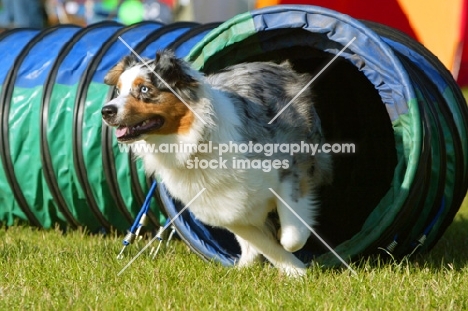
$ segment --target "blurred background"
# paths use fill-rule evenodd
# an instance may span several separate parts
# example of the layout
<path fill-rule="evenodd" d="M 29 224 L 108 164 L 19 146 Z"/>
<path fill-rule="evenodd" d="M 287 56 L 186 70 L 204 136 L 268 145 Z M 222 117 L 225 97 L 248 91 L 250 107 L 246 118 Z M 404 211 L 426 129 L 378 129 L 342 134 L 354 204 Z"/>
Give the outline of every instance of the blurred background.
<path fill-rule="evenodd" d="M 159 21 L 165 23 L 180 21 L 195 21 L 201 23 L 224 21 L 236 15 L 250 10 L 273 5 L 298 4 L 310 4 L 329 8 L 350 15 L 355 18 L 375 21 L 399 29 L 422 43 L 438 57 L 452 73 L 461 87 L 468 87 L 468 0 L 300 0 L 0 0 L 0 28 L 30 27 L 39 28 L 70 23 L 84 26 L 104 20 L 115 20 L 127 25 L 146 20 Z"/>
<path fill-rule="evenodd" d="M 255 7 L 255 0 L 175 0 L 0 0 L 0 9 L 1 15 L 0 24 L 3 28 L 20 27 L 39 27 L 50 26 L 60 23 L 71 23 L 84 26 L 104 20 L 115 20 L 125 24 L 131 24 L 145 20 L 152 20 L 167 23 L 178 21 L 196 21 L 203 23 L 226 20 L 240 13 L 248 11 Z"/>

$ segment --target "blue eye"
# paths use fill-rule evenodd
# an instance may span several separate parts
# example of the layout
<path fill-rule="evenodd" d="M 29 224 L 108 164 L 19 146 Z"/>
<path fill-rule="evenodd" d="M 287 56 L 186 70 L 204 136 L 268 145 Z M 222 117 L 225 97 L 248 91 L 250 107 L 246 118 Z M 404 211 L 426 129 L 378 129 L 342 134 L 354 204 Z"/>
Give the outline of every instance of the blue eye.
<path fill-rule="evenodd" d="M 147 93 L 149 91 L 148 87 L 144 86 L 142 86 L 140 90 L 142 93 Z"/>

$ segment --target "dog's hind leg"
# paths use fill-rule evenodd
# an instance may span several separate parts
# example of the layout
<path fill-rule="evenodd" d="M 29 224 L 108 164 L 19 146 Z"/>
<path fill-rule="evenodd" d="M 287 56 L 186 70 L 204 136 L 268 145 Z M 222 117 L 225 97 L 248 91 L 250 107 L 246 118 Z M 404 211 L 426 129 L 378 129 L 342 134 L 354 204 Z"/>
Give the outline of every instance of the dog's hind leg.
<path fill-rule="evenodd" d="M 228 226 L 228 229 L 238 237 L 255 249 L 265 257 L 269 261 L 282 272 L 289 276 L 293 276 L 293 277 L 305 275 L 306 271 L 305 265 L 291 253 L 287 252 L 278 242 L 267 227 L 261 228 L 249 225 L 237 225 L 235 226 Z"/>
<path fill-rule="evenodd" d="M 311 233 L 309 229 L 304 225 L 301 219 L 310 226 L 313 226 L 314 207 L 314 200 L 311 199 L 309 188 L 301 194 L 297 189 L 293 189 L 293 184 L 288 181 L 284 181 L 280 186 L 277 192 L 280 198 L 276 198 L 277 210 L 279 218 L 281 231 L 280 236 L 280 243 L 288 252 L 294 252 L 302 248 L 305 244 Z M 283 202 L 287 203 L 287 207 Z M 292 209 L 295 213 L 295 214 L 290 210 Z"/>

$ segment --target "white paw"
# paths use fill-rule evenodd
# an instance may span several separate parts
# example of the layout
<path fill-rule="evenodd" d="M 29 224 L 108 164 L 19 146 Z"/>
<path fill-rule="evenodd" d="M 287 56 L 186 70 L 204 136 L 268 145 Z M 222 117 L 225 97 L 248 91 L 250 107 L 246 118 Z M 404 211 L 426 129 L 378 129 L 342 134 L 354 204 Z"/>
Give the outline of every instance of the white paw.
<path fill-rule="evenodd" d="M 305 230 L 300 230 L 295 227 L 288 227 L 281 230 L 281 235 L 280 242 L 284 249 L 290 252 L 294 252 L 300 250 L 304 246 L 307 241 L 308 237 L 310 236 L 310 232 Z"/>
<path fill-rule="evenodd" d="M 247 254 L 242 254 L 240 258 L 237 263 L 237 266 L 240 267 L 246 267 L 251 266 L 257 262 L 259 262 L 261 257 L 258 253 L 251 253 Z"/>
<path fill-rule="evenodd" d="M 307 273 L 307 269 L 305 268 L 290 266 L 285 266 L 287 267 L 282 267 L 280 268 L 280 272 L 288 277 L 293 278 L 300 278 L 304 277 Z"/>

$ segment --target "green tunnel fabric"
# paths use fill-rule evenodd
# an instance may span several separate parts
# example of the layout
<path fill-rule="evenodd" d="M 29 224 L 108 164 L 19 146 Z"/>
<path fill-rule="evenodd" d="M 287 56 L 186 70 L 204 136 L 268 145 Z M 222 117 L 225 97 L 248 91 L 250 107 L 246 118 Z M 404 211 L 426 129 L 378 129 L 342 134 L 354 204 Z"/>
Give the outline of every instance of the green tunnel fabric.
<path fill-rule="evenodd" d="M 431 53 L 401 33 L 378 24 L 358 21 L 337 12 L 312 6 L 277 6 L 242 14 L 222 24 L 200 25 L 193 23 L 176 23 L 169 25 L 146 22 L 127 27 L 113 22 L 106 22 L 83 28 L 68 25 L 43 30 L 14 30 L 0 35 L 0 63 L 5 70 L 0 73 L 1 123 L 0 132 L 0 222 L 9 226 L 19 221 L 46 228 L 54 226 L 85 227 L 94 232 L 112 227 L 122 231 L 128 228 L 143 202 L 150 181 L 145 174 L 140 161 L 134 161 L 131 155 L 121 151 L 111 129 L 101 124 L 100 107 L 113 96 L 113 90 L 103 83 L 104 74 L 121 58 L 131 52 L 120 41 L 125 41 L 142 56 L 152 58 L 158 49 L 174 47 L 177 55 L 192 62 L 193 67 L 207 73 L 215 72 L 229 65 L 246 61 L 291 59 L 298 69 L 312 73 L 339 54 L 336 64 L 325 71 L 317 86 L 327 88 L 340 76 L 357 80 L 348 82 L 358 88 L 352 96 L 370 100 L 361 105 L 357 102 L 331 102 L 321 106 L 329 131 L 346 132 L 350 123 L 356 127 L 355 133 L 360 142 L 370 142 L 363 150 L 369 154 L 356 156 L 354 160 L 338 159 L 337 171 L 351 181 L 341 180 L 344 197 L 355 210 L 346 212 L 347 201 L 321 218 L 326 225 L 344 224 L 349 227 L 346 234 L 332 240 L 333 231 L 346 228 L 318 228 L 334 242 L 334 249 L 346 259 L 377 253 L 384 249 L 402 257 L 417 248 L 421 251 L 430 249 L 450 224 L 464 197 L 468 186 L 468 111 L 463 97 L 450 74 Z M 198 254 L 207 260 L 216 260 L 226 265 L 233 265 L 240 254 L 237 244 L 230 232 L 202 225 L 189 211 L 173 222 L 178 234 Z M 159 189 L 160 201 L 152 203 L 150 218 L 153 226 L 164 224 L 167 216 L 174 217 L 183 206 L 173 200 L 162 184 Z M 305 261 L 313 259 L 330 266 L 340 264 L 334 255 L 312 243 L 296 255 Z M 354 198 L 352 180 L 367 173 L 361 168 L 370 168 L 368 179 L 360 189 L 356 184 Z M 376 151 L 378 138 L 366 133 L 385 135 L 385 142 L 392 145 Z M 334 212 L 345 213 L 339 223 L 328 220 Z M 327 113 L 337 116 L 341 123 L 330 123 Z M 379 173 L 385 181 L 373 187 Z M 323 91 L 319 96 L 334 95 L 332 89 Z M 376 195 L 365 192 L 369 189 L 381 191 Z M 332 189 L 325 189 L 331 196 L 337 196 Z M 370 94 L 359 97 L 360 89 Z M 337 202 L 330 200 L 325 206 L 330 207 Z M 420 246 L 421 236 L 427 241 Z M 361 198 L 364 206 L 358 209 Z M 379 159 L 370 159 L 375 153 Z M 377 170 L 381 160 L 382 171 Z M 348 217 L 355 223 L 346 223 Z M 366 166 L 360 162 L 373 162 Z M 350 163 L 355 167 L 345 168 Z"/>
<path fill-rule="evenodd" d="M 366 24 L 339 13 L 325 9 L 311 6 L 278 6 L 264 9 L 240 15 L 228 21 L 207 35 L 191 52 L 187 58 L 196 68 L 206 72 L 214 72 L 226 66 L 245 61 L 260 59 L 268 54 L 271 59 L 284 57 L 280 50 L 286 49 L 290 52 L 305 46 L 335 55 L 354 38 L 353 43 L 340 55 L 362 72 L 378 91 L 393 128 L 397 160 L 391 186 L 369 215 L 358 232 L 334 248 L 344 258 L 354 258 L 362 254 L 378 253 L 393 242 L 399 244 L 393 254 L 402 256 L 413 251 L 422 235 L 427 241 L 419 250 L 427 250 L 436 242 L 457 211 L 466 192 L 467 158 L 466 142 L 467 128 L 467 110 L 465 102 L 452 78 L 434 56 L 404 35 L 377 25 Z M 238 258 L 238 249 L 229 248 L 233 240 L 218 238 L 219 234 L 201 224 L 188 213 L 174 222 L 183 238 L 198 253 L 209 260 L 214 258 L 226 265 L 232 265 Z M 332 253 L 327 252 L 314 255 L 316 261 L 329 265 L 336 265 L 340 263 Z M 172 206 L 167 199 L 164 206 L 171 218 L 181 209 L 177 203 Z"/>
<path fill-rule="evenodd" d="M 92 232 L 96 232 L 113 228 L 121 232 L 129 228 L 142 204 L 150 181 L 145 174 L 141 161 L 136 161 L 129 152 L 121 152 L 111 129 L 102 125 L 100 110 L 103 104 L 113 96 L 113 90 L 103 83 L 104 76 L 122 57 L 131 53 L 123 41 L 144 57 L 154 57 L 155 51 L 177 44 L 177 53 L 182 57 L 216 24 L 206 25 L 185 22 L 166 25 L 154 22 L 144 22 L 126 27 L 114 22 L 103 22 L 84 28 L 68 25 L 62 25 L 41 31 L 25 29 L 14 30 L 3 33 L 0 37 L 0 62 L 6 70 L 0 73 L 1 96 L 2 100 L 1 112 L 0 224 L 11 225 L 17 222 L 25 222 L 42 228 L 61 227 L 85 227 Z M 152 200 L 149 218 L 152 226 L 158 226 L 165 223 L 166 218 L 157 200 Z M 177 41 L 186 34 L 184 42 Z"/>

